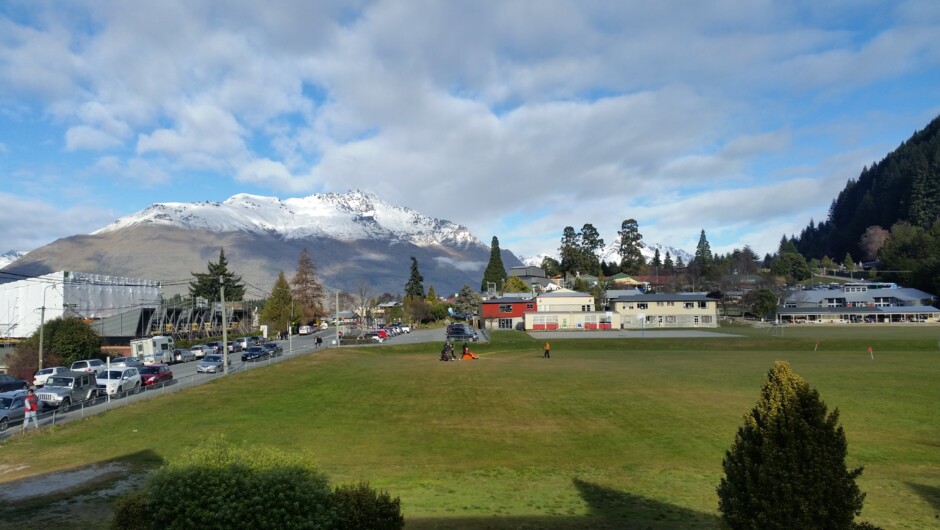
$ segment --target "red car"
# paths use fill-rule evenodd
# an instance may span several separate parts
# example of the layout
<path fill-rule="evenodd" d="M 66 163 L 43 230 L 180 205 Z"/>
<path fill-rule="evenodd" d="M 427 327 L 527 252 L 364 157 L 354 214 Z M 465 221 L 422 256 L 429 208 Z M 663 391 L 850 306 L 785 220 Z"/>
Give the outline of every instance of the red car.
<path fill-rule="evenodd" d="M 168 365 L 164 364 L 151 364 L 139 368 L 140 375 L 144 386 L 144 388 L 151 387 L 159 383 L 167 383 L 173 379 L 173 374 Z"/>

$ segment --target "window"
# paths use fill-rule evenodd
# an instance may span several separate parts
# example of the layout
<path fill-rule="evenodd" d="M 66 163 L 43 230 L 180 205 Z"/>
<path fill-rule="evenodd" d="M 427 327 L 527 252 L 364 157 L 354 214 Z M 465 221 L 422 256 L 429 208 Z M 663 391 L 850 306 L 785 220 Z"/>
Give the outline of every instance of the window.
<path fill-rule="evenodd" d="M 499 329 L 512 329 L 513 325 L 513 319 L 507 318 L 500 318 L 498 322 L 498 325 Z"/>
<path fill-rule="evenodd" d="M 690 302 L 685 302 L 684 305 L 684 309 L 693 309 L 694 307 L 694 303 Z"/>
<path fill-rule="evenodd" d="M 637 309 L 643 310 L 648 309 L 648 303 L 644 302 L 639 302 L 641 303 L 637 303 Z"/>
<path fill-rule="evenodd" d="M 511 313 L 512 311 L 512 305 L 510 304 L 500 304 L 499 307 L 499 312 L 502 313 Z"/>
<path fill-rule="evenodd" d="M 671 307 L 675 305 L 675 302 L 673 301 L 669 301 L 665 304 L 670 307 Z"/>
<path fill-rule="evenodd" d="M 708 302 L 706 301 L 699 301 L 698 303 L 698 307 L 702 309 L 707 309 L 708 307 Z"/>
<path fill-rule="evenodd" d="M 581 307 L 581 311 L 584 312 L 589 312 L 592 310 L 592 306 L 590 305 L 582 305 Z"/>
<path fill-rule="evenodd" d="M 709 324 L 713 322 L 713 317 L 711 316 L 702 316 L 701 319 L 702 323 L 704 323 Z"/>
<path fill-rule="evenodd" d="M 659 307 L 661 307 L 665 305 L 666 304 L 662 301 L 657 301 L 656 304 Z"/>
<path fill-rule="evenodd" d="M 675 324 L 676 322 L 676 316 L 674 315 L 667 315 L 665 318 L 665 322 L 668 324 Z"/>
<path fill-rule="evenodd" d="M 534 304 L 530 303 L 527 303 L 526 305 L 526 309 L 529 310 L 533 310 L 535 309 Z"/>

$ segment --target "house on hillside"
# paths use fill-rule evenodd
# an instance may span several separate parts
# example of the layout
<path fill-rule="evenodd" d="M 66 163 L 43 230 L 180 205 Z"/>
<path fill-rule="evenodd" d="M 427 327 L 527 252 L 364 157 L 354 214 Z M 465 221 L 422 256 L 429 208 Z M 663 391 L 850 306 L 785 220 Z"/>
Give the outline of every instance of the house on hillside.
<path fill-rule="evenodd" d="M 611 301 L 611 311 L 619 316 L 622 329 L 641 329 L 657 327 L 678 327 L 685 328 L 718 326 L 718 300 L 698 293 L 649 294 L 642 293 L 621 296 Z"/>

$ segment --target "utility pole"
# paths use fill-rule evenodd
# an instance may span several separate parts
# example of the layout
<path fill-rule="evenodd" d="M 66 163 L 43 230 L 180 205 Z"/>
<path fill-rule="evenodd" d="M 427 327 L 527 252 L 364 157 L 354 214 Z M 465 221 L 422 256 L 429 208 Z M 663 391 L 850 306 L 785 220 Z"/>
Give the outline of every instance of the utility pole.
<path fill-rule="evenodd" d="M 289 354 L 293 354 L 292 343 L 292 328 L 294 308 L 294 302 L 292 298 L 291 303 L 291 315 L 290 320 L 288 324 L 288 330 L 289 350 Z"/>
<path fill-rule="evenodd" d="M 44 324 L 45 304 L 41 308 L 41 320 L 39 342 L 38 365 L 38 369 L 41 370 L 43 369 L 43 352 L 44 330 Z"/>
<path fill-rule="evenodd" d="M 224 286 L 224 276 L 220 276 L 220 289 L 221 311 L 222 333 L 223 369 L 225 374 L 227 375 L 229 370 L 228 361 L 227 327 L 225 309 Z"/>
<path fill-rule="evenodd" d="M 339 290 L 337 290 L 335 294 L 335 307 L 336 313 L 337 347 L 341 347 L 340 327 L 339 304 Z"/>

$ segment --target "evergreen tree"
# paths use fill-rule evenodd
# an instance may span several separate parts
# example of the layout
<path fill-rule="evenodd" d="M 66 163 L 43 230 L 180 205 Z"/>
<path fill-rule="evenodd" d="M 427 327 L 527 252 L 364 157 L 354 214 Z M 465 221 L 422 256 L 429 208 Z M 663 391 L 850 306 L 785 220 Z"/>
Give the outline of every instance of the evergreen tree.
<path fill-rule="evenodd" d="M 501 253 L 498 240 L 495 235 L 492 239 L 490 257 L 489 262 L 484 272 L 480 290 L 482 292 L 487 290 L 487 284 L 491 283 L 495 284 L 497 289 L 501 289 L 507 277 L 506 269 L 501 258 Z"/>
<path fill-rule="evenodd" d="M 638 230 L 638 222 L 634 219 L 627 219 L 622 222 L 621 229 L 618 233 L 620 237 L 618 252 L 621 258 L 620 267 L 622 272 L 626 274 L 633 275 L 641 273 L 646 261 L 640 250 L 643 248 L 642 237 Z"/>
<path fill-rule="evenodd" d="M 559 270 L 562 274 L 576 271 L 579 263 L 580 249 L 580 240 L 579 236 L 571 226 L 566 226 L 563 230 L 559 251 L 560 259 Z"/>
<path fill-rule="evenodd" d="M 525 283 L 519 276 L 510 276 L 504 284 L 503 287 L 503 293 L 522 293 L 530 291 L 530 286 Z"/>
<path fill-rule="evenodd" d="M 712 263 L 713 259 L 712 253 L 710 249 L 710 246 L 707 240 L 704 229 L 701 229 L 700 238 L 696 248 L 695 259 L 703 268 L 706 267 Z"/>
<path fill-rule="evenodd" d="M 590 223 L 585 223 L 582 228 L 579 239 L 579 254 L 577 270 L 582 273 L 600 276 L 601 273 L 600 262 L 596 253 L 604 247 L 604 242 L 596 228 Z"/>
<path fill-rule="evenodd" d="M 455 303 L 455 308 L 458 313 L 463 314 L 476 313 L 476 311 L 479 306 L 479 297 L 472 289 L 469 285 L 465 284 L 460 290 L 457 295 Z"/>
<path fill-rule="evenodd" d="M 542 260 L 540 266 L 545 273 L 547 277 L 552 277 L 556 275 L 560 274 L 561 270 L 559 262 L 555 259 L 549 256 L 545 256 Z"/>
<path fill-rule="evenodd" d="M 846 468 L 847 441 L 839 420 L 838 408 L 828 415 L 826 406 L 816 391 L 790 369 L 788 363 L 777 361 L 769 372 L 757 405 L 748 413 L 722 463 L 725 474 L 717 489 L 722 520 L 732 529 L 852 528 L 854 517 L 860 513 L 864 498 L 855 481 L 862 472 L 861 468 L 850 471 Z"/>
<path fill-rule="evenodd" d="M 297 270 L 290 282 L 292 289 L 292 296 L 295 301 L 295 316 L 299 316 L 299 321 L 305 324 L 311 324 L 327 314 L 324 302 L 324 290 L 316 272 L 316 266 L 305 247 L 298 258 Z"/>
<path fill-rule="evenodd" d="M 855 263 L 850 253 L 846 253 L 842 264 L 845 268 L 845 270 L 851 272 L 855 270 Z"/>
<path fill-rule="evenodd" d="M 660 254 L 659 247 L 654 250 L 654 255 L 650 263 L 650 266 L 658 269 L 662 267 L 663 265 L 662 259 Z"/>
<path fill-rule="evenodd" d="M 192 273 L 194 279 L 189 286 L 190 296 L 194 298 L 199 297 L 204 298 L 211 302 L 220 301 L 220 286 L 224 283 L 226 301 L 239 301 L 243 300 L 245 289 L 241 276 L 236 276 L 228 270 L 228 263 L 225 257 L 224 249 L 220 249 L 219 260 L 215 263 L 208 261 L 208 273 Z"/>
<path fill-rule="evenodd" d="M 411 270 L 409 279 L 405 287 L 405 295 L 406 299 L 419 299 L 423 300 L 425 297 L 425 293 L 423 285 L 423 276 L 419 273 L 418 264 L 416 257 L 412 256 L 411 259 Z M 421 320 L 421 318 L 415 318 L 415 320 Z M 411 315 L 420 317 L 422 315 Z M 417 313 L 421 313 L 420 309 Z M 424 304 L 425 308 L 426 310 L 426 304 Z"/>
<path fill-rule="evenodd" d="M 289 329 L 291 325 L 292 307 L 292 295 L 290 286 L 283 271 L 280 272 L 274 286 L 260 314 L 261 321 L 267 324 L 272 330 L 279 331 L 285 331 Z"/>
<path fill-rule="evenodd" d="M 677 255 L 677 257 L 675 267 L 677 269 L 682 269 L 686 266 L 682 259 L 681 255 Z"/>
<path fill-rule="evenodd" d="M 668 250 L 667 249 L 665 256 L 663 264 L 664 268 L 667 272 L 675 272 L 675 266 Z"/>

